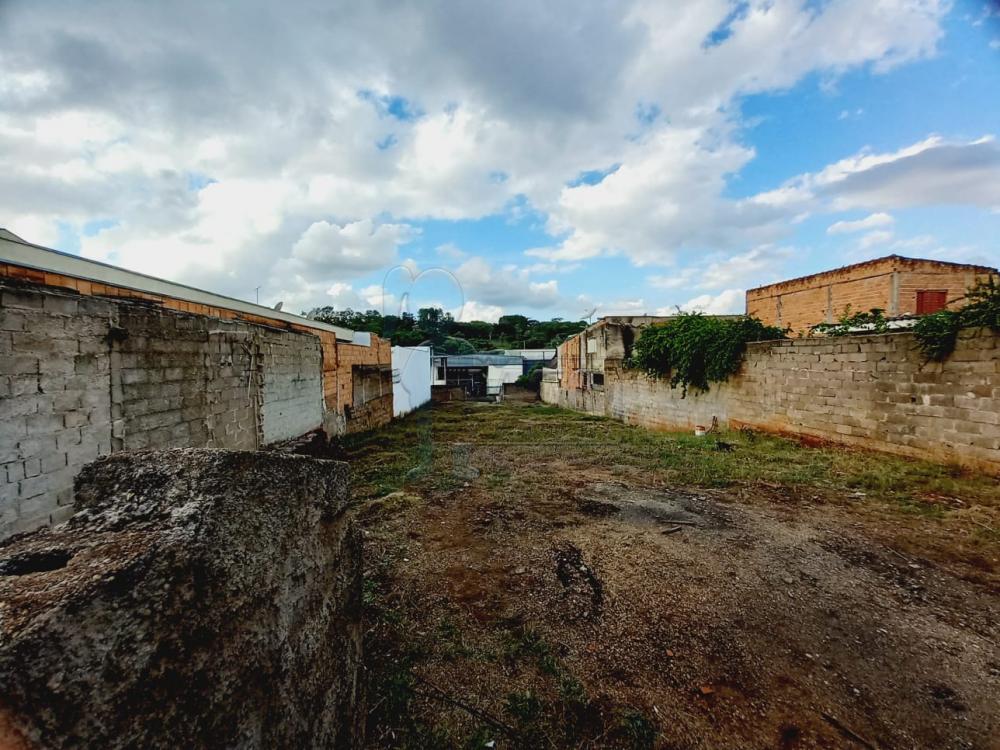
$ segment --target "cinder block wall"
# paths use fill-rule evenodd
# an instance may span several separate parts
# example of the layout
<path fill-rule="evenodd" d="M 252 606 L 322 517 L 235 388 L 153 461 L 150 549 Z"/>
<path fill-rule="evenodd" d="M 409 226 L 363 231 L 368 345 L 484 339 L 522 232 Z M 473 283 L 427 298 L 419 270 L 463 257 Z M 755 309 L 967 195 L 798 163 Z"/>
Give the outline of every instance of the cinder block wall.
<path fill-rule="evenodd" d="M 62 521 L 71 514 L 73 478 L 86 463 L 111 452 L 149 448 L 198 447 L 249 449 L 299 436 L 323 425 L 323 352 L 317 336 L 175 311 L 146 303 L 72 294 L 54 289 L 0 284 L 0 538 Z"/>
<path fill-rule="evenodd" d="M 264 372 L 262 410 L 263 443 L 267 444 L 294 438 L 323 425 L 323 377 L 322 346 L 318 338 L 296 333 L 264 330 L 257 342 Z"/>
<path fill-rule="evenodd" d="M 661 429 L 689 429 L 698 424 L 709 425 L 714 415 L 722 426 L 749 426 L 768 431 L 827 440 L 909 456 L 954 463 L 1000 475 L 1000 336 L 985 330 L 963 331 L 953 354 L 944 363 L 924 363 L 910 332 L 863 337 L 802 339 L 751 344 L 740 374 L 704 393 L 683 395 L 680 389 L 671 389 L 668 381 L 621 369 L 619 361 L 606 363 L 604 392 L 543 384 L 542 400 L 611 417 L 630 423 Z"/>
<path fill-rule="evenodd" d="M 729 422 L 754 426 L 768 430 L 815 437 L 899 454 L 961 464 L 1000 475 L 1000 336 L 986 330 L 964 330 L 952 355 L 944 363 L 925 363 L 911 333 L 840 339 L 812 339 L 751 345 L 742 374 L 728 385 Z"/>
<path fill-rule="evenodd" d="M 115 304 L 96 298 L 79 298 L 0 286 L 0 479 L 0 538 L 68 518 L 71 513 L 73 478 L 83 465 L 111 451 L 112 432 L 111 421 L 110 352 L 106 337 L 117 316 Z"/>

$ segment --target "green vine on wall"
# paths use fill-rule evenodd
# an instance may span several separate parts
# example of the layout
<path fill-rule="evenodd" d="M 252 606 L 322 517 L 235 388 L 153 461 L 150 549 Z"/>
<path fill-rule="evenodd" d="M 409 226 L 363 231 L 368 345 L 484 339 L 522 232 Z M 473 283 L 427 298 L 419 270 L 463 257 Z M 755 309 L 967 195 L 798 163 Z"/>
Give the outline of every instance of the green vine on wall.
<path fill-rule="evenodd" d="M 921 316 L 912 328 L 919 349 L 927 361 L 944 361 L 954 351 L 960 330 L 967 328 L 989 328 L 1000 333 L 1000 286 L 994 277 L 979 281 L 966 292 L 967 305 L 959 309 L 946 309 Z M 885 318 L 883 309 L 874 308 L 867 312 L 852 313 L 849 305 L 836 323 L 823 323 L 813 326 L 811 331 L 828 336 L 847 336 L 885 333 L 890 329 L 889 320 Z"/>
<path fill-rule="evenodd" d="M 967 291 L 966 297 L 968 301 L 965 306 L 957 310 L 946 309 L 920 317 L 913 329 L 918 346 L 926 359 L 932 361 L 943 361 L 951 354 L 955 347 L 959 332 L 965 328 L 989 328 L 1000 334 L 1000 285 L 993 276 L 984 281 L 981 280 Z"/>
<path fill-rule="evenodd" d="M 753 316 L 725 317 L 708 316 L 698 313 L 683 313 L 664 323 L 644 328 L 635 344 L 628 366 L 640 369 L 656 377 L 670 376 L 671 387 L 681 386 L 685 397 L 689 388 L 699 391 L 708 391 L 710 382 L 723 382 L 739 370 L 748 342 L 787 338 L 787 331 L 764 323 Z"/>

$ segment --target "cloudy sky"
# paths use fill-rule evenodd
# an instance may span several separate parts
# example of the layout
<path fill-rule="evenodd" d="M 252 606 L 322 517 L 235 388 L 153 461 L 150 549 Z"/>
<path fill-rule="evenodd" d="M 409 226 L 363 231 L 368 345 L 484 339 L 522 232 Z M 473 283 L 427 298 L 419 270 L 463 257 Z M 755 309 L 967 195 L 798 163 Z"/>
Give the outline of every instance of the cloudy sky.
<path fill-rule="evenodd" d="M 387 308 L 439 303 L 471 319 L 516 312 L 542 317 L 697 308 L 715 312 L 741 311 L 747 287 L 890 253 L 998 264 L 1000 251 L 1000 12 L 993 0 L 728 0 L 486 1 L 370 0 L 361 3 L 174 0 L 168 3 L 0 0 L 0 223 L 32 242 L 235 296 L 299 311 L 317 305 Z"/>

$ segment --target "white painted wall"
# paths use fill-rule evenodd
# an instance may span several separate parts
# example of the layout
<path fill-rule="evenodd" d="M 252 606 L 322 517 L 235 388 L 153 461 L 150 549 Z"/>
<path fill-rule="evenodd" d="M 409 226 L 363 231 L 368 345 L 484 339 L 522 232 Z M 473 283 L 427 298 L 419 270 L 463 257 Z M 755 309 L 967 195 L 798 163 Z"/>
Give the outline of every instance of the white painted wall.
<path fill-rule="evenodd" d="M 393 346 L 391 356 L 393 375 L 393 404 L 394 418 L 407 414 L 430 400 L 431 396 L 432 364 L 431 347 L 409 347 Z"/>
<path fill-rule="evenodd" d="M 502 391 L 502 385 L 505 383 L 513 383 L 521 376 L 523 369 L 521 364 L 515 364 L 511 365 L 489 365 L 487 373 L 487 395 L 499 395 Z"/>

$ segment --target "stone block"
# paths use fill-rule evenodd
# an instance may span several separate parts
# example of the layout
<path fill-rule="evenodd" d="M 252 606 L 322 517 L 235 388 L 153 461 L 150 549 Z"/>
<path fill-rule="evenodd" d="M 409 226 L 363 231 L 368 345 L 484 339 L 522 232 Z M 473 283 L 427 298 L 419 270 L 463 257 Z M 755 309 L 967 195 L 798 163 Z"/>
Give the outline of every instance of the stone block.
<path fill-rule="evenodd" d="M 39 292 L 24 290 L 3 289 L 2 293 L 0 293 L 0 305 L 4 308 L 22 308 L 32 310 L 42 310 L 44 303 L 44 295 Z"/>
<path fill-rule="evenodd" d="M 36 374 L 40 373 L 39 361 L 38 357 L 31 354 L 15 354 L 15 356 L 9 357 L 0 357 L 0 375 L 13 375 Z"/>
<path fill-rule="evenodd" d="M 91 465 L 79 476 L 74 516 L 58 528 L 0 546 L 0 564 L 5 570 L 38 568 L 32 575 L 0 575 L 0 598 L 6 605 L 0 640 L 0 684 L 4 684 L 3 724 L 37 745 L 55 749 L 74 747 L 361 747 L 364 710 L 361 677 L 361 576 L 359 535 L 343 511 L 349 503 L 345 464 L 277 453 L 222 453 L 199 450 L 116 455 Z M 62 520 L 67 511 L 61 505 L 30 520 L 34 523 Z"/>
<path fill-rule="evenodd" d="M 77 299 L 73 297 L 50 294 L 44 295 L 43 309 L 48 313 L 62 315 L 75 315 L 78 311 Z"/>
<path fill-rule="evenodd" d="M 3 476 L 5 476 L 7 484 L 13 484 L 25 478 L 24 466 L 24 462 L 19 460 L 6 463 L 3 467 Z"/>
<path fill-rule="evenodd" d="M 87 412 L 79 411 L 71 411 L 63 414 L 63 423 L 66 428 L 74 428 L 89 424 L 89 415 Z"/>
<path fill-rule="evenodd" d="M 26 330 L 28 318 L 24 313 L 0 308 L 0 331 L 22 331 Z"/>

